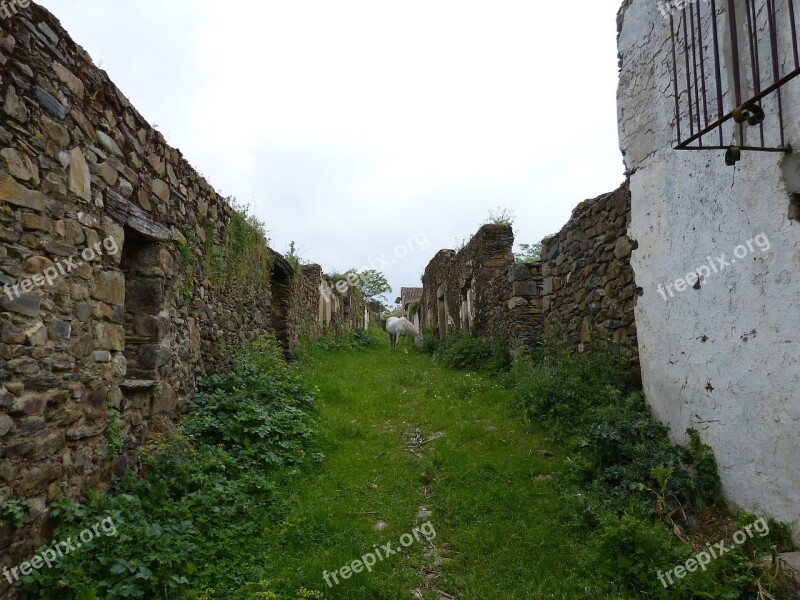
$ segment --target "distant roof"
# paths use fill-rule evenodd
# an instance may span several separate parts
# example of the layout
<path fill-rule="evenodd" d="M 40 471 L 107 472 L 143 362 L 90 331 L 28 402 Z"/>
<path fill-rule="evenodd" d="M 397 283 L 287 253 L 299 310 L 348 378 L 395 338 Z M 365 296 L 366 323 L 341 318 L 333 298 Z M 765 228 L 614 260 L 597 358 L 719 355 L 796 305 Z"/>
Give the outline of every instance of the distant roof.
<path fill-rule="evenodd" d="M 421 298 L 423 293 L 423 288 L 417 287 L 401 287 L 401 295 L 400 297 L 401 303 L 404 309 L 412 302 Z"/>

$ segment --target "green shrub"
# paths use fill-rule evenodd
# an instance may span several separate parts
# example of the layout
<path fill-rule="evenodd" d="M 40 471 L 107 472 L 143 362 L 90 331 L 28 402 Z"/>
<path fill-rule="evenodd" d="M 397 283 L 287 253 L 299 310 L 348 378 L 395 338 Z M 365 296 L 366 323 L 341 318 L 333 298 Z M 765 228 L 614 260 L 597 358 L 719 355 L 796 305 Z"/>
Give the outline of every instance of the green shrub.
<path fill-rule="evenodd" d="M 382 347 L 389 344 L 387 334 L 380 329 L 375 327 L 371 327 L 367 330 L 361 329 L 345 329 L 335 335 L 331 334 L 325 335 L 314 342 L 314 347 L 327 351 L 351 351 Z"/>
<path fill-rule="evenodd" d="M 607 512 L 603 517 L 597 530 L 596 544 L 598 556 L 600 560 L 600 570 L 606 580 L 627 593 L 635 593 L 636 597 L 659 598 L 675 598 L 677 590 L 665 590 L 657 575 L 659 571 L 667 572 L 691 556 L 690 549 L 678 543 L 672 534 L 659 523 L 627 515 L 618 516 Z"/>
<path fill-rule="evenodd" d="M 25 501 L 20 499 L 0 499 L 0 525 L 4 525 L 6 522 L 10 522 L 14 527 L 19 528 L 23 526 L 24 520 L 25 509 L 27 505 Z"/>
<path fill-rule="evenodd" d="M 157 437 L 141 450 L 144 477 L 129 471 L 116 481 L 114 494 L 91 494 L 84 505 L 62 500 L 52 513 L 62 521 L 53 538 L 60 541 L 110 516 L 118 532 L 115 537 L 100 537 L 64 557 L 54 568 L 37 571 L 16 584 L 21 600 L 102 599 L 135 598 L 166 600 L 197 598 L 199 590 L 217 589 L 214 598 L 251 597 L 252 582 L 261 581 L 266 567 L 255 560 L 265 530 L 279 526 L 281 518 L 275 491 L 294 475 L 307 455 L 315 428 L 316 401 L 295 367 L 286 363 L 279 345 L 272 338 L 260 340 L 241 353 L 232 372 L 206 378 L 193 402 L 195 409 L 180 425 L 181 433 L 171 438 Z"/>
<path fill-rule="evenodd" d="M 118 411 L 114 410 L 109 411 L 109 419 L 105 434 L 109 449 L 108 459 L 112 460 L 122 452 L 123 446 L 123 433 L 120 426 L 119 419 L 120 416 Z"/>
<path fill-rule="evenodd" d="M 545 424 L 549 429 L 569 433 L 580 430 L 589 409 L 619 404 L 620 395 L 632 390 L 630 375 L 617 349 L 600 347 L 585 355 L 573 356 L 568 350 L 547 345 L 534 357 L 522 357 L 515 361 L 513 368 L 516 400 L 521 409 L 532 419 Z"/>
<path fill-rule="evenodd" d="M 182 421 L 181 428 L 191 439 L 204 445 L 223 448 L 246 469 L 254 464 L 266 467 L 278 467 L 302 463 L 304 452 L 316 427 L 312 416 L 316 407 L 314 397 L 308 392 L 296 366 L 285 363 L 282 349 L 274 339 L 265 338 L 255 343 L 239 357 L 233 372 L 207 377 L 201 384 L 201 390 L 192 401 L 193 412 Z"/>
<path fill-rule="evenodd" d="M 433 353 L 433 360 L 436 364 L 450 368 L 478 371 L 500 372 L 507 369 L 508 364 L 504 344 L 500 341 L 492 342 L 464 331 L 457 331 L 440 340 Z"/>
<path fill-rule="evenodd" d="M 421 325 L 421 332 L 423 335 L 423 340 L 422 351 L 432 356 L 434 354 L 440 343 L 440 339 L 437 331 L 432 326 L 426 325 Z"/>
<path fill-rule="evenodd" d="M 690 437 L 690 441 L 687 447 L 688 459 L 692 466 L 692 490 L 698 507 L 709 505 L 724 506 L 722 495 L 721 483 L 718 473 L 718 466 L 712 450 L 709 446 L 703 444 L 697 431 L 689 428 L 687 432 Z"/>
<path fill-rule="evenodd" d="M 511 373 L 516 401 L 528 421 L 546 429 L 570 454 L 559 474 L 565 519 L 588 532 L 588 540 L 595 545 L 598 567 L 610 592 L 617 590 L 636 597 L 689 599 L 699 597 L 740 599 L 756 597 L 759 589 L 780 590 L 783 584 L 752 559 L 769 551 L 770 544 L 786 542 L 785 528 L 776 527 L 768 539 L 752 541 L 758 552 L 747 546 L 712 562 L 708 569 L 696 572 L 665 589 L 657 577 L 658 570 L 667 572 L 697 553 L 697 547 L 681 542 L 676 534 L 685 538 L 678 523 L 686 521 L 686 509 L 723 505 L 717 466 L 712 450 L 702 443 L 696 431 L 689 430 L 690 443 L 684 448 L 671 443 L 667 427 L 652 418 L 641 392 L 633 389 L 623 354 L 611 348 L 600 348 L 590 354 L 576 356 L 565 350 L 547 346 L 534 358 L 516 359 Z"/>
<path fill-rule="evenodd" d="M 180 597 L 180 590 L 188 586 L 190 577 L 196 572 L 196 532 L 191 521 L 164 514 L 164 507 L 156 507 L 136 495 L 121 493 L 114 496 L 92 495 L 88 504 L 83 505 L 63 500 L 52 513 L 60 519 L 61 524 L 54 532 L 54 541 L 72 539 L 76 541 L 78 533 L 107 518 L 111 518 L 117 535 L 105 535 L 104 530 L 90 542 L 73 550 L 50 568 L 45 567 L 19 579 L 17 586 L 22 600 L 149 598 Z"/>

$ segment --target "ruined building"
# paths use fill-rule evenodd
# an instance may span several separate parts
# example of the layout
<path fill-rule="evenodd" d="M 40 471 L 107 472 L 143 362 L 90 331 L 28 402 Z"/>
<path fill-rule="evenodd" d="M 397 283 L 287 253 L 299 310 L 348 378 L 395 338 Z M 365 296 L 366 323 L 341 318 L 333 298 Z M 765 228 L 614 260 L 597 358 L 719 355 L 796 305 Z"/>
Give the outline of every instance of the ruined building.
<path fill-rule="evenodd" d="M 693 427 L 715 452 L 725 495 L 734 506 L 791 524 L 796 541 L 800 538 L 800 346 L 796 327 L 800 312 L 800 157 L 792 150 L 800 147 L 800 17 L 792 0 L 765 0 L 658 3 L 648 0 L 625 0 L 618 16 L 620 73 L 618 100 L 620 142 L 630 180 L 618 191 L 578 205 L 569 223 L 559 233 L 543 241 L 542 260 L 528 265 L 513 265 L 511 229 L 485 225 L 461 251 L 440 250 L 424 271 L 423 322 L 444 335 L 457 328 L 515 340 L 530 349 L 544 336 L 555 336 L 581 352 L 595 338 L 628 345 L 654 415 L 669 427 L 674 442 L 687 442 L 686 430 Z"/>
<path fill-rule="evenodd" d="M 238 348 L 266 333 L 274 333 L 289 357 L 303 337 L 313 337 L 326 328 L 362 326 L 366 309 L 358 296 L 324 294 L 326 277 L 318 265 L 298 268 L 268 246 L 257 225 L 233 209 L 138 112 L 47 11 L 34 5 L 0 22 L 0 326 L 0 497 L 25 501 L 25 527 L 18 531 L 9 522 L 0 528 L 0 547 L 8 564 L 18 563 L 49 535 L 48 504 L 107 484 L 110 473 L 137 465 L 138 447 L 153 433 L 164 430 L 185 410 L 200 376 L 225 366 Z M 121 454 L 112 453 L 104 433 L 117 418 L 125 440 Z"/>
<path fill-rule="evenodd" d="M 442 250 L 429 263 L 423 275 L 422 322 L 443 337 L 456 329 L 470 331 L 485 337 L 503 339 L 509 348 L 534 349 L 544 336 L 554 337 L 580 351 L 596 341 L 614 341 L 630 348 L 633 368 L 638 371 L 637 338 L 633 311 L 638 296 L 629 257 L 634 244 L 627 236 L 630 214 L 630 196 L 626 184 L 618 190 L 576 206 L 570 220 L 560 231 L 542 241 L 542 260 L 516 265 L 512 251 L 514 236 L 510 225 L 484 225 L 460 251 Z"/>

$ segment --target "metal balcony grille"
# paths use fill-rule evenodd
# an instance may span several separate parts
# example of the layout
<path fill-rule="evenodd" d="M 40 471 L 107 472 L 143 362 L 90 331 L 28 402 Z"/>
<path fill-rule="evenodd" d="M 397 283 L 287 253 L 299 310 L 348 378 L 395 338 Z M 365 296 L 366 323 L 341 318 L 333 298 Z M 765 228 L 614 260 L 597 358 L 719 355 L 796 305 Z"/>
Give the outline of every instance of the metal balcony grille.
<path fill-rule="evenodd" d="M 800 58 L 798 48 L 796 0 L 695 0 L 670 15 L 672 50 L 672 70 L 678 143 L 675 148 L 681 150 L 725 149 L 727 164 L 735 164 L 743 150 L 758 151 L 791 152 L 785 138 L 785 105 L 780 88 L 800 73 Z"/>

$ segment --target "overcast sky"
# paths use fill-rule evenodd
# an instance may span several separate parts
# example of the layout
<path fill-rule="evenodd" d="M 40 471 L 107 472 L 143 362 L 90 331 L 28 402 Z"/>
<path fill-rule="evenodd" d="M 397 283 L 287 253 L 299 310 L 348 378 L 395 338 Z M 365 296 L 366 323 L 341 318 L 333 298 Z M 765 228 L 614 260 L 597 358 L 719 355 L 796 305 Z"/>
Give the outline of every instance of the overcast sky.
<path fill-rule="evenodd" d="M 621 0 L 544 1 L 540 0 L 434 0 L 394 2 L 383 0 L 41 0 L 138 108 L 220 193 L 251 205 L 254 213 L 266 223 L 273 248 L 284 253 L 294 239 L 306 261 L 321 263 L 327 272 L 375 264 L 385 272 L 398 295 L 400 286 L 420 286 L 420 274 L 434 253 L 472 235 L 497 206 L 514 212 L 517 242 L 535 242 L 561 228 L 578 202 L 615 189 L 624 180 L 616 126 L 616 13 Z"/>

